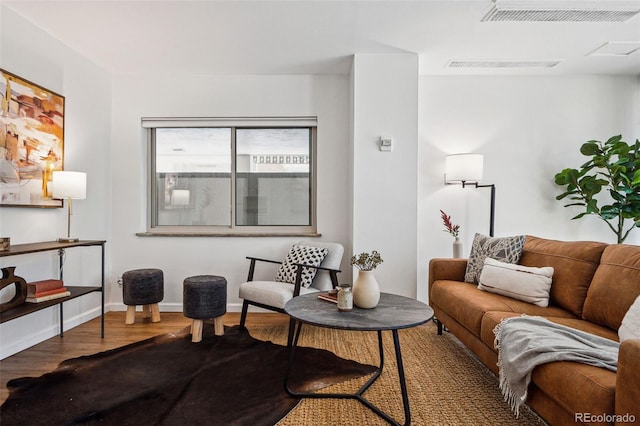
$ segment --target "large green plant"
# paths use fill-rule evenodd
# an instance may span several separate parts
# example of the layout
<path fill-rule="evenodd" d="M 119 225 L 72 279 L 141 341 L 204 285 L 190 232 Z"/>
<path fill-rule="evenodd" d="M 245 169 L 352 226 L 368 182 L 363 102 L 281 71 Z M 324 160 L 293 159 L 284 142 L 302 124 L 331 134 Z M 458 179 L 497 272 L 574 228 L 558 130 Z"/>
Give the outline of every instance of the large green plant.
<path fill-rule="evenodd" d="M 568 198 L 573 201 L 564 206 L 583 206 L 585 210 L 571 219 L 578 219 L 588 215 L 595 215 L 601 218 L 617 236 L 618 243 L 623 243 L 633 228 L 640 227 L 640 141 L 636 140 L 635 144 L 631 145 L 622 140 L 622 135 L 617 135 L 604 142 L 594 140 L 588 141 L 581 146 L 580 153 L 591 158 L 578 169 L 566 168 L 555 175 L 555 183 L 561 186 L 566 186 L 566 191 L 557 196 L 557 200 Z M 626 228 L 627 220 L 634 222 Z"/>

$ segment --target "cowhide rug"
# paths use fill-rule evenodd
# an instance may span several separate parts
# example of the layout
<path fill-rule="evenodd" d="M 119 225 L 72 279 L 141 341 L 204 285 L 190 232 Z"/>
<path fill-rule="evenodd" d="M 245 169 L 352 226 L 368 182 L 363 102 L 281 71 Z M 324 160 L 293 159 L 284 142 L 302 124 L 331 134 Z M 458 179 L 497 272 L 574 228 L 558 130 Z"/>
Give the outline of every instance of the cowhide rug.
<path fill-rule="evenodd" d="M 188 328 L 176 333 L 170 333 L 102 353 L 66 360 L 54 371 L 37 378 L 20 378 L 9 381 L 10 396 L 0 408 L 0 422 L 2 426 L 25 425 L 274 425 L 300 402 L 286 393 L 283 382 L 288 362 L 288 349 L 283 346 L 257 340 L 236 326 L 226 329 L 224 336 L 213 336 L 213 326 L 207 326 L 202 343 L 191 343 Z M 311 348 L 299 348 L 291 378 L 294 389 L 314 390 L 373 372 L 374 367 L 342 359 L 330 352 Z"/>

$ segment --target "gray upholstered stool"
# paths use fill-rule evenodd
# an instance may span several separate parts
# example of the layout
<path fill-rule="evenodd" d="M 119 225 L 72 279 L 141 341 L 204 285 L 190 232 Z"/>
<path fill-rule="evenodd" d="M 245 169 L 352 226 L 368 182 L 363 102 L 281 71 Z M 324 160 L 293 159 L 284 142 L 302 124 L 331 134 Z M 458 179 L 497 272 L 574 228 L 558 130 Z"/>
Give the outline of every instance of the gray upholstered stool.
<path fill-rule="evenodd" d="M 183 284 L 183 312 L 185 316 L 193 320 L 191 329 L 192 335 L 192 342 L 200 342 L 202 339 L 202 334 L 203 320 L 214 318 L 214 323 L 215 335 L 224 335 L 224 330 L 222 316 L 226 313 L 227 293 L 227 282 L 224 277 L 212 275 L 200 275 L 186 278 Z"/>
<path fill-rule="evenodd" d="M 135 316 L 136 306 L 143 305 L 143 318 L 151 317 L 152 322 L 157 322 L 161 321 L 158 303 L 164 298 L 163 277 L 163 271 L 159 269 L 139 269 L 125 272 L 122 276 L 123 290 L 123 301 L 127 308 L 125 324 L 133 324 L 135 321 Z"/>

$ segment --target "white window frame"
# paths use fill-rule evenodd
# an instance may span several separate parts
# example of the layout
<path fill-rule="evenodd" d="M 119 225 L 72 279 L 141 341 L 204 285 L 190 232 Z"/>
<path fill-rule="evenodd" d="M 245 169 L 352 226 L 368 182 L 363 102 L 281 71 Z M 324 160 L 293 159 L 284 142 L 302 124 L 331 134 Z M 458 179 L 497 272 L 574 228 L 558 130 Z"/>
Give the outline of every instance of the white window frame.
<path fill-rule="evenodd" d="M 142 126 L 146 132 L 148 158 L 147 171 L 147 230 L 137 236 L 320 236 L 317 232 L 317 117 L 237 117 L 215 118 L 206 117 L 194 118 L 182 118 L 144 117 L 142 121 Z M 154 128 L 179 128 L 182 127 L 220 127 L 240 129 L 247 128 L 309 128 L 311 132 L 310 163 L 310 225 L 300 226 L 269 225 L 259 226 L 236 225 L 236 150 L 235 131 L 232 130 L 231 141 L 231 226 L 211 225 L 198 226 L 186 225 L 155 225 L 153 220 L 157 212 L 158 204 L 156 197 L 156 162 L 153 139 Z"/>

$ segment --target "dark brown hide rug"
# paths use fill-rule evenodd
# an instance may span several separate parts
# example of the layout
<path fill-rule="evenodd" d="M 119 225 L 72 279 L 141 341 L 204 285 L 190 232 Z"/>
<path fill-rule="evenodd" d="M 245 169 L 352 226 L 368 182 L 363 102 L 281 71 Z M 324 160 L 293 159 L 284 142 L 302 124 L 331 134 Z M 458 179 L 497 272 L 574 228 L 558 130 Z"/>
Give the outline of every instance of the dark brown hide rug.
<path fill-rule="evenodd" d="M 26 425 L 273 425 L 285 416 L 300 400 L 285 393 L 283 382 L 288 362 L 287 347 L 255 339 L 237 326 L 226 328 L 224 336 L 213 336 L 213 325 L 206 324 L 202 343 L 192 343 L 188 328 L 97 354 L 66 360 L 55 370 L 38 378 L 20 378 L 9 381 L 10 396 L 0 408 L 0 422 L 1 426 Z M 314 390 L 374 372 L 374 367 L 343 359 L 325 350 L 301 347 L 296 353 L 296 363 L 291 378 L 294 389 Z"/>

